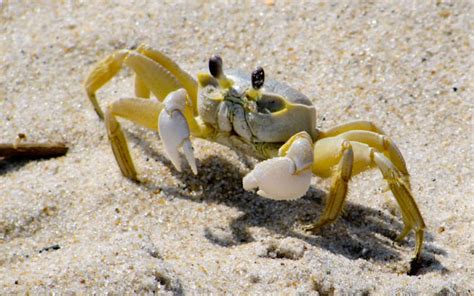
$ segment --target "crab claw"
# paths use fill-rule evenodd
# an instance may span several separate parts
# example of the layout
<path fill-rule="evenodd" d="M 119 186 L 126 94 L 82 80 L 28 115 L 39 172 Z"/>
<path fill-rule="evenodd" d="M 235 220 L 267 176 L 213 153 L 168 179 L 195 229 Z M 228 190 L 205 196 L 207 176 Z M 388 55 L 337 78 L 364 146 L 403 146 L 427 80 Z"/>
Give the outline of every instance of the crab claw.
<path fill-rule="evenodd" d="M 290 139 L 289 148 L 287 152 L 280 151 L 280 155 L 285 155 L 266 160 L 257 164 L 255 168 L 243 178 L 243 186 L 245 190 L 250 191 L 258 188 L 257 194 L 270 199 L 279 200 L 293 200 L 302 197 L 307 191 L 310 185 L 312 176 L 311 167 L 313 158 L 312 151 L 312 142 L 305 136 L 300 136 L 296 135 L 296 139 Z"/>
<path fill-rule="evenodd" d="M 295 165 L 293 161 L 286 157 L 277 157 L 261 162 L 247 175 L 243 178 L 243 188 L 248 191 L 258 188 L 257 194 L 264 197 L 277 200 L 293 200 L 299 198 L 305 194 L 309 187 L 311 179 L 311 171 L 307 170 L 299 174 L 295 174 Z"/>
<path fill-rule="evenodd" d="M 188 123 L 183 115 L 187 96 L 187 92 L 182 88 L 167 95 L 164 101 L 164 108 L 161 112 L 158 121 L 160 135 L 163 142 L 166 155 L 171 161 L 177 170 L 181 173 L 181 158 L 178 149 L 182 147 L 184 155 L 194 174 L 197 174 L 197 168 L 194 156 L 192 143 L 189 138 L 190 134 Z"/>

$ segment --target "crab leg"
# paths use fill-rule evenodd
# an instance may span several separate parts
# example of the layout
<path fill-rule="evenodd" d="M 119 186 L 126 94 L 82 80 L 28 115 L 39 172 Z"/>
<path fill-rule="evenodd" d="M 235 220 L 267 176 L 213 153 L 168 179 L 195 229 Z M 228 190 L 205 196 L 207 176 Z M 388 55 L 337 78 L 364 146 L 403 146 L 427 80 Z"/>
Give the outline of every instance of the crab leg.
<path fill-rule="evenodd" d="M 131 68 L 135 73 L 135 94 L 142 99 L 123 99 L 114 103 L 108 108 L 105 116 L 107 130 L 114 154 L 123 174 L 132 179 L 137 180 L 136 171 L 132 161 L 126 140 L 116 116 L 122 117 L 154 130 L 159 130 L 167 155 L 179 171 L 181 170 L 181 162 L 178 149 L 182 148 L 186 159 L 195 174 L 197 170 L 192 145 L 189 138 L 191 134 L 198 137 L 204 136 L 211 132 L 211 128 L 195 117 L 196 110 L 197 82 L 170 59 L 160 52 L 152 49 L 142 44 L 136 51 L 128 50 L 121 50 L 114 53 L 103 60 L 94 68 L 85 83 L 87 93 L 98 115 L 102 118 L 103 114 L 96 97 L 95 92 L 111 79 L 121 69 L 124 64 Z M 151 92 L 158 99 L 148 100 Z M 159 103 L 164 100 L 164 104 Z"/>
<path fill-rule="evenodd" d="M 162 66 L 174 76 L 178 80 L 181 85 L 187 92 L 192 102 L 192 106 L 193 106 L 196 112 L 197 109 L 197 88 L 198 90 L 197 82 L 194 78 L 184 71 L 171 59 L 161 52 L 150 47 L 148 45 L 142 44 L 137 49 L 138 52 L 151 59 Z"/>
<path fill-rule="evenodd" d="M 425 225 L 423 219 L 415 201 L 411 194 L 409 186 L 404 182 L 403 176 L 393 164 L 381 153 L 373 152 L 373 149 L 371 154 L 373 162 L 377 165 L 388 184 L 400 207 L 405 226 L 401 234 L 395 239 L 399 241 L 403 240 L 406 235 L 414 228 L 416 236 L 415 255 L 415 259 L 419 259 L 423 242 Z"/>
<path fill-rule="evenodd" d="M 339 125 L 332 128 L 326 131 L 320 131 L 319 137 L 322 138 L 331 137 L 336 136 L 345 132 L 355 130 L 360 130 L 369 131 L 384 135 L 385 133 L 373 123 L 369 121 L 364 121 L 360 120 L 362 121 L 354 121 Z"/>
<path fill-rule="evenodd" d="M 103 118 L 103 113 L 98 103 L 95 93 L 121 70 L 124 63 L 136 72 L 135 85 L 135 93 L 137 97 L 148 98 L 151 92 L 161 101 L 172 91 L 184 87 L 190 96 L 194 113 L 196 108 L 197 88 L 197 82 L 187 73 L 169 58 L 162 53 L 145 45 L 140 45 L 136 51 L 128 50 L 119 50 L 105 58 L 96 65 L 91 72 L 85 82 L 86 92 L 96 111 L 100 118 Z"/>
<path fill-rule="evenodd" d="M 145 56 L 135 52 L 131 52 L 125 61 L 126 64 L 133 69 L 140 78 L 145 86 L 161 101 L 162 101 L 173 91 L 183 88 L 178 79 L 170 72 L 159 64 L 155 62 L 151 59 Z M 207 131 L 205 126 L 197 121 L 194 115 L 194 108 L 192 99 L 186 94 L 184 107 L 181 111 L 185 118 L 193 135 L 200 137 Z"/>
<path fill-rule="evenodd" d="M 178 171 L 181 171 L 181 159 L 178 151 L 179 147 L 183 149 L 184 155 L 194 174 L 198 173 L 193 152 L 193 148 L 189 138 L 190 134 L 189 128 L 185 117 L 182 112 L 186 103 L 187 94 L 184 88 L 169 94 L 163 103 L 155 99 L 150 100 L 141 98 L 122 99 L 111 104 L 108 108 L 105 114 L 105 121 L 109 139 L 110 140 L 115 157 L 124 176 L 137 181 L 137 173 L 130 154 L 126 139 L 116 116 L 122 117 L 132 121 L 150 129 L 159 131 L 163 142 L 166 154 Z"/>
<path fill-rule="evenodd" d="M 151 94 L 150 90 L 146 87 L 146 85 L 142 79 L 137 75 L 135 75 L 135 96 L 137 97 L 146 99 L 150 98 L 150 94 Z"/>
<path fill-rule="evenodd" d="M 313 231 L 336 220 L 342 211 L 343 205 L 347 195 L 348 183 L 352 175 L 353 164 L 354 160 L 354 153 L 351 145 L 349 141 L 336 139 L 338 143 L 334 142 L 329 145 L 317 142 L 315 148 L 315 153 L 316 159 L 313 165 L 318 164 L 322 157 L 329 157 L 333 160 L 337 160 L 337 164 L 331 173 L 332 175 L 332 180 L 324 211 L 319 221 L 304 227 L 304 230 L 309 231 Z M 332 149 L 337 145 L 340 149 Z M 316 157 L 316 150 L 318 155 Z"/>
<path fill-rule="evenodd" d="M 403 175 L 404 180 L 410 189 L 409 175 L 407 167 L 404 159 L 400 151 L 394 142 L 388 137 L 374 132 L 358 130 L 354 131 L 350 131 L 343 133 L 338 136 L 350 141 L 355 141 L 359 142 L 364 143 L 374 148 L 378 151 L 383 152 L 384 154 L 395 166 Z"/>
<path fill-rule="evenodd" d="M 149 100 L 137 98 L 129 98 L 125 99 L 122 99 L 111 104 L 107 109 L 105 115 L 105 121 L 107 132 L 115 157 L 123 175 L 133 180 L 137 181 L 137 173 L 130 154 L 126 139 L 119 123 L 115 117 L 118 116 L 128 119 L 145 127 L 155 130 L 158 128 L 157 119 L 159 114 L 163 108 L 163 104 L 156 100 Z"/>
<path fill-rule="evenodd" d="M 402 232 L 395 240 L 401 240 L 414 228 L 416 236 L 415 258 L 418 259 L 421 253 L 425 225 L 422 216 L 410 191 L 409 185 L 406 181 L 408 176 L 403 172 L 387 157 L 376 149 L 384 146 L 375 143 L 371 135 L 365 134 L 365 141 L 374 145 L 374 149 L 367 144 L 356 141 L 349 141 L 353 151 L 353 155 L 352 176 L 364 171 L 373 167 L 378 167 L 388 184 L 400 207 L 405 226 Z M 324 178 L 332 176 L 334 180 L 339 178 L 337 175 L 344 171 L 341 168 L 343 161 L 340 156 L 342 152 L 333 152 L 340 151 L 346 145 L 348 139 L 341 134 L 340 136 L 327 138 L 320 140 L 315 143 L 314 154 L 313 173 Z M 332 194 L 337 191 L 338 183 L 333 181 L 325 210 L 324 211 L 321 220 L 305 228 L 312 231 L 334 220 L 340 213 L 343 205 L 339 206 L 344 200 L 343 194 Z M 346 137 L 350 138 L 355 134 L 350 134 Z M 364 140 L 364 137 L 357 138 Z"/>
<path fill-rule="evenodd" d="M 181 87 L 179 81 L 167 70 L 162 66 L 151 59 L 144 56 L 134 51 L 126 50 L 121 50 L 112 54 L 99 62 L 91 72 L 85 82 L 86 91 L 90 100 L 94 107 L 96 112 L 100 118 L 103 118 L 103 112 L 98 103 L 95 92 L 99 89 L 118 73 L 124 63 L 133 69 L 138 77 L 136 79 L 136 94 L 141 97 L 148 98 L 150 90 L 161 102 L 165 98 L 168 93 Z"/>
<path fill-rule="evenodd" d="M 102 119 L 104 118 L 103 112 L 97 100 L 95 92 L 99 89 L 104 85 L 112 78 L 117 74 L 122 67 L 123 62 L 129 51 L 127 50 L 119 50 L 110 55 L 98 63 L 93 69 L 87 78 L 84 84 L 85 84 L 86 91 L 90 101 L 91 101 L 98 116 Z"/>
<path fill-rule="evenodd" d="M 257 194 L 269 198 L 277 200 L 291 200 L 296 199 L 304 195 L 310 186 L 311 176 L 311 166 L 313 162 L 312 141 L 310 136 L 305 132 L 300 132 L 288 140 L 279 150 L 279 157 L 275 157 L 258 163 L 252 171 L 244 177 L 243 182 L 244 189 L 249 191 L 254 189 L 258 189 Z"/>

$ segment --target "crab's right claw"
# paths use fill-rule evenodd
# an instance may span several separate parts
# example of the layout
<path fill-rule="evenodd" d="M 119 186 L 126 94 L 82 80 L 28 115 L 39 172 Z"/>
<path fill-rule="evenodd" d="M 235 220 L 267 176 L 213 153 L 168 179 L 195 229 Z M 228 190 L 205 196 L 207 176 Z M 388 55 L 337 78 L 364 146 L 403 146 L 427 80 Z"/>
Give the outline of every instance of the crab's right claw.
<path fill-rule="evenodd" d="M 243 178 L 243 185 L 244 189 L 250 191 L 258 188 L 257 194 L 271 199 L 280 200 L 293 200 L 302 197 L 307 191 L 310 185 L 312 176 L 311 167 L 313 159 L 311 138 L 307 134 L 303 132 L 292 137 L 280 150 L 280 157 L 272 158 L 257 164 L 255 168 Z"/>
<path fill-rule="evenodd" d="M 183 114 L 186 103 L 187 93 L 183 88 L 168 94 L 164 101 L 164 109 L 161 111 L 158 122 L 160 136 L 163 142 L 166 154 L 178 171 L 181 172 L 181 158 L 178 149 L 182 147 L 184 155 L 194 174 L 197 174 L 197 168 L 194 156 L 192 143 L 189 138 L 190 133 L 188 124 Z"/>
<path fill-rule="evenodd" d="M 295 166 L 292 160 L 286 157 L 277 157 L 261 162 L 247 175 L 243 178 L 243 186 L 245 190 L 250 191 L 258 188 L 257 194 L 264 197 L 276 200 L 293 200 L 299 198 L 305 194 L 309 187 L 311 179 L 311 171 L 307 170 L 298 174 L 295 174 Z"/>

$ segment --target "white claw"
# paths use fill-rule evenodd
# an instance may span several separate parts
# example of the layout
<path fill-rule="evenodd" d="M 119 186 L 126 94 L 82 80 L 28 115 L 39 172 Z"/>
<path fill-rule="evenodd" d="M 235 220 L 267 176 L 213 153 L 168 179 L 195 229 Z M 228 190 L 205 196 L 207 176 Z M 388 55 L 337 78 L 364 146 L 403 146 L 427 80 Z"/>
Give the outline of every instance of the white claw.
<path fill-rule="evenodd" d="M 257 164 L 255 168 L 243 178 L 243 186 L 245 190 L 250 191 L 258 188 L 257 194 L 258 194 L 264 197 L 276 200 L 293 200 L 302 197 L 307 191 L 310 185 L 312 173 L 309 168 L 296 174 L 294 174 L 296 170 L 295 164 L 289 157 L 277 157 L 263 161 Z"/>
<path fill-rule="evenodd" d="M 197 174 L 196 162 L 194 157 L 192 144 L 189 139 L 190 133 L 188 124 L 183 114 L 185 106 L 187 93 L 183 88 L 169 94 L 164 101 L 164 109 L 161 111 L 158 122 L 160 135 L 164 145 L 164 149 L 166 154 L 178 171 L 181 172 L 181 158 L 178 149 L 183 146 L 183 151 L 186 159 L 191 167 L 194 174 Z"/>
<path fill-rule="evenodd" d="M 188 139 L 186 139 L 183 143 L 182 145 L 184 154 L 192 170 L 195 175 L 197 174 L 197 167 L 196 162 L 194 156 L 194 150 L 191 141 Z"/>
<path fill-rule="evenodd" d="M 280 157 L 272 158 L 257 164 L 253 170 L 243 178 L 243 186 L 245 190 L 249 190 L 258 189 L 257 194 L 271 199 L 280 200 L 293 200 L 302 197 L 308 191 L 311 181 L 312 173 L 311 169 L 313 161 L 313 149 L 311 139 L 309 135 L 305 133 L 299 133 L 292 137 L 287 143 L 291 143 L 289 148 L 284 144 L 279 152 Z"/>

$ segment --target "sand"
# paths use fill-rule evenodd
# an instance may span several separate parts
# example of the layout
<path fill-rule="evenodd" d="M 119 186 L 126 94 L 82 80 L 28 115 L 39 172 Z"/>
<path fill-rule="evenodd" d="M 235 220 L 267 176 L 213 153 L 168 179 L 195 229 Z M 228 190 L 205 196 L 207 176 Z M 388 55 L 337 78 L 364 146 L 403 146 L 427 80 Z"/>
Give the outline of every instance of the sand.
<path fill-rule="evenodd" d="M 473 111 L 472 1 L 445 1 L 309 2 L 257 1 L 239 5 L 237 1 L 138 1 L 134 3 L 123 1 L 0 1 L 0 142 L 13 142 L 23 132 L 31 142 L 64 141 L 71 148 L 66 156 L 41 161 L 0 161 L 0 294 L 91 293 L 226 294 L 324 295 L 329 294 L 472 294 L 474 290 Z M 414 247 L 413 234 L 402 245 L 392 242 L 403 226 L 394 198 L 387 192 L 381 174 L 374 170 L 353 178 L 343 216 L 314 236 L 302 232 L 301 225 L 319 218 L 330 183 L 314 177 L 307 196 L 294 202 L 275 202 L 242 190 L 241 179 L 256 161 L 240 157 L 232 150 L 201 140 L 193 140 L 200 174 L 195 177 L 189 169 L 178 173 L 164 155 L 157 133 L 123 122 L 142 184 L 124 179 L 116 164 L 103 126 L 86 97 L 82 83 L 93 64 L 115 50 L 137 46 L 143 42 L 163 51 L 193 75 L 206 68 L 208 56 L 219 53 L 227 67 L 251 71 L 260 64 L 268 76 L 286 82 L 309 96 L 318 109 L 317 126 L 323 130 L 350 120 L 363 119 L 374 121 L 397 142 L 406 159 L 412 178 L 413 192 L 428 227 L 421 265 L 414 275 L 408 275 Z M 133 75 L 127 68 L 97 94 L 103 107 L 118 98 L 133 96 Z"/>

